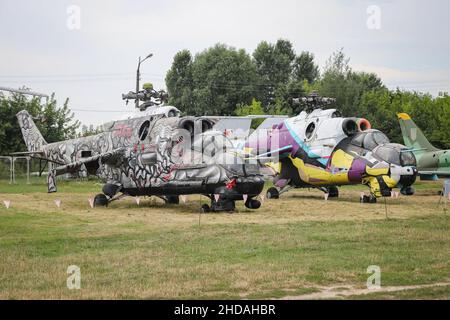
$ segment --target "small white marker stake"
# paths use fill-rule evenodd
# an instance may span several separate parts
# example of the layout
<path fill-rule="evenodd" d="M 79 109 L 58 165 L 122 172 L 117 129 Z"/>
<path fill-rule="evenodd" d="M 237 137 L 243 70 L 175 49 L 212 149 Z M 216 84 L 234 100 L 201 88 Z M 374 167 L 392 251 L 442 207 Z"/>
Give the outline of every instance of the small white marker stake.
<path fill-rule="evenodd" d="M 136 204 L 139 206 L 140 204 L 140 198 L 139 197 L 135 197 Z"/>
<path fill-rule="evenodd" d="M 219 200 L 220 196 L 219 194 L 214 194 L 214 198 L 216 202 Z"/>
<path fill-rule="evenodd" d="M 9 209 L 11 202 L 10 200 L 4 200 L 3 202 L 7 210 L 8 209 Z"/>
<path fill-rule="evenodd" d="M 88 201 L 91 208 L 94 208 L 94 199 L 92 198 L 88 198 Z"/>
<path fill-rule="evenodd" d="M 180 195 L 180 198 L 183 203 L 186 203 L 186 195 Z"/>
<path fill-rule="evenodd" d="M 396 192 L 395 191 L 391 191 L 391 198 L 394 198 L 396 194 Z"/>
<path fill-rule="evenodd" d="M 244 194 L 243 197 L 244 202 L 246 202 L 248 198 L 248 195 L 246 194 Z"/>
<path fill-rule="evenodd" d="M 399 192 L 395 192 L 395 196 L 398 200 L 399 196 Z"/>
<path fill-rule="evenodd" d="M 262 202 L 266 201 L 265 200 L 265 195 L 264 194 L 260 194 L 261 203 Z"/>
<path fill-rule="evenodd" d="M 54 202 L 57 207 L 60 208 L 61 204 L 61 200 L 59 199 L 55 199 Z"/>
<path fill-rule="evenodd" d="M 324 194 L 325 201 L 327 201 L 329 196 L 329 194 L 327 193 Z"/>

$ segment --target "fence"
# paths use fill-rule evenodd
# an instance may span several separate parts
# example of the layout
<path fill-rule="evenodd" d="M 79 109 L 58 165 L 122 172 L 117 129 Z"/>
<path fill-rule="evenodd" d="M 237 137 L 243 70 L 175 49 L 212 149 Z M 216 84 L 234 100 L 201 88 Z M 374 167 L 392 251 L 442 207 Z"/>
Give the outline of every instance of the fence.
<path fill-rule="evenodd" d="M 37 159 L 29 156 L 0 156 L 0 183 L 19 184 L 41 183 L 46 182 L 46 178 L 48 171 L 48 166 L 52 165 L 44 160 Z M 66 180 L 75 179 L 86 180 L 75 175 L 66 172 L 66 174 L 60 175 L 55 178 L 58 180 Z"/>
<path fill-rule="evenodd" d="M 41 180 L 45 179 L 39 176 L 41 172 L 44 177 L 47 173 L 47 170 L 43 170 L 45 162 L 38 159 L 32 158 L 28 156 L 20 156 L 16 157 L 10 156 L 0 156 L 0 181 L 4 183 L 14 184 L 17 183 L 25 183 L 29 184 L 33 180 L 39 177 L 40 181 Z"/>

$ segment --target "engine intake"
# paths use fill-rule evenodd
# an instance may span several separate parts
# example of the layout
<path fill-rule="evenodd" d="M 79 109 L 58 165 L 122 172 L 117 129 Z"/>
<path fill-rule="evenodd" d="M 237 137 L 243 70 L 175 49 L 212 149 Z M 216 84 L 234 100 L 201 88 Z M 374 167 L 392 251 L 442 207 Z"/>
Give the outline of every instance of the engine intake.
<path fill-rule="evenodd" d="M 350 118 L 348 118 L 344 120 L 342 124 L 342 129 L 344 133 L 348 136 L 352 136 L 357 133 L 359 128 L 357 123 L 354 119 Z"/>
<path fill-rule="evenodd" d="M 363 132 L 364 131 L 372 129 L 371 124 L 367 119 L 363 118 L 359 118 L 357 122 L 359 131 Z"/>

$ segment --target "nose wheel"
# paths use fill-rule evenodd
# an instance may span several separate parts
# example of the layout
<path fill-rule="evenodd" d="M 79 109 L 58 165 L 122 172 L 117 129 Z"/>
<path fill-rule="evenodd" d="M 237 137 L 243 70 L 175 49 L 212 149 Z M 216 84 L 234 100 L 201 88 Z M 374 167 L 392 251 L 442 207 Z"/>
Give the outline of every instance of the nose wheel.
<path fill-rule="evenodd" d="M 166 196 L 165 199 L 164 199 L 167 204 L 174 204 L 178 205 L 179 203 L 179 196 L 175 195 L 168 195 L 170 196 Z"/>
<path fill-rule="evenodd" d="M 329 199 L 330 198 L 335 198 L 339 197 L 339 189 L 335 186 L 329 186 L 328 188 L 327 186 L 327 191 Z"/>
<path fill-rule="evenodd" d="M 107 206 L 109 201 L 106 195 L 104 194 L 97 194 L 94 198 L 94 203 L 93 201 L 94 207 L 104 206 Z"/>
<path fill-rule="evenodd" d="M 266 194 L 266 198 L 269 199 L 278 199 L 280 194 L 278 190 L 278 189 L 274 188 L 276 187 L 272 187 L 268 189 Z"/>
<path fill-rule="evenodd" d="M 200 209 L 201 213 L 207 213 L 211 211 L 211 209 L 209 205 L 207 204 L 203 204 Z"/>
<path fill-rule="evenodd" d="M 405 196 L 413 195 L 415 190 L 414 189 L 413 187 L 409 186 L 405 187 L 402 187 L 400 191 L 402 195 L 407 195 Z"/>
<path fill-rule="evenodd" d="M 262 203 L 258 200 L 254 199 L 250 199 L 245 202 L 245 206 L 250 209 L 256 209 L 260 208 L 261 204 Z"/>
<path fill-rule="evenodd" d="M 360 199 L 360 203 L 375 203 L 377 202 L 377 198 L 371 194 L 372 195 L 363 195 Z"/>

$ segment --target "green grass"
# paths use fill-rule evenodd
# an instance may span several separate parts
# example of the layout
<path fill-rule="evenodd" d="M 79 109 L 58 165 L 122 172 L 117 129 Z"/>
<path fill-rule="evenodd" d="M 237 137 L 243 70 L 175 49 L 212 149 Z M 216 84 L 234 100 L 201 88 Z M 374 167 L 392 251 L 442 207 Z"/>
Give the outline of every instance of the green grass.
<path fill-rule="evenodd" d="M 21 194 L 34 193 L 47 193 L 47 186 L 46 177 L 31 177 L 29 183 L 26 178 L 20 178 L 15 180 L 15 183 L 10 183 L 10 180 L 0 180 L 0 193 L 12 194 L 23 193 Z M 89 178 L 89 180 L 57 180 L 57 184 L 58 192 L 72 192 L 81 193 L 100 192 L 103 185 L 98 179 L 94 178 Z"/>
<path fill-rule="evenodd" d="M 266 201 L 258 211 L 246 210 L 240 203 L 236 214 L 202 214 L 199 226 L 198 203 L 197 197 L 192 197 L 186 205 L 166 206 L 143 199 L 139 207 L 130 199 L 112 203 L 109 208 L 89 208 L 87 198 L 98 192 L 101 187 L 96 181 L 85 182 L 63 182 L 59 184 L 61 192 L 48 195 L 43 184 L 25 185 L 17 192 L 19 185 L 0 185 L 0 200 L 11 199 L 11 209 L 0 208 L 0 298 L 16 299 L 67 298 L 134 298 L 225 299 L 234 298 L 261 299 L 303 295 L 318 292 L 329 286 L 364 288 L 368 276 L 366 272 L 368 265 L 377 265 L 381 267 L 382 286 L 422 285 L 450 281 L 450 215 L 437 206 L 436 183 L 423 184 L 428 187 L 419 188 L 416 196 L 389 200 L 389 219 L 384 218 L 384 204 L 368 205 L 359 204 L 357 198 L 361 190 L 355 187 L 343 188 L 339 200 L 325 202 L 319 191 L 293 190 L 278 200 Z M 388 293 L 381 292 L 348 297 L 352 299 L 416 298 L 449 299 L 449 286 Z M 68 290 L 66 286 L 67 267 L 73 264 L 80 266 L 82 275 L 82 290 Z M 52 201 L 57 198 L 62 199 L 62 208 L 57 208 Z"/>
<path fill-rule="evenodd" d="M 450 272 L 449 262 L 450 258 L 450 219 L 447 215 L 420 219 L 367 222 L 311 222 L 276 225 L 247 225 L 243 224 L 196 226 L 172 230 L 137 227 L 135 231 L 129 223 L 113 227 L 110 234 L 99 235 L 101 226 L 92 224 L 92 219 L 76 219 L 72 217 L 44 216 L 18 212 L 11 216 L 0 216 L 1 275 L 0 280 L 0 292 L 10 298 L 20 298 L 32 291 L 31 297 L 71 297 L 73 293 L 64 288 L 65 270 L 70 263 L 80 265 L 83 273 L 83 295 L 97 298 L 96 291 L 107 297 L 178 298 L 230 298 L 242 295 L 249 298 L 274 298 L 293 294 L 290 290 L 299 293 L 315 292 L 308 286 L 342 283 L 354 283 L 364 285 L 367 278 L 366 267 L 372 264 L 380 265 L 382 271 L 383 286 L 431 283 L 448 279 Z"/>

